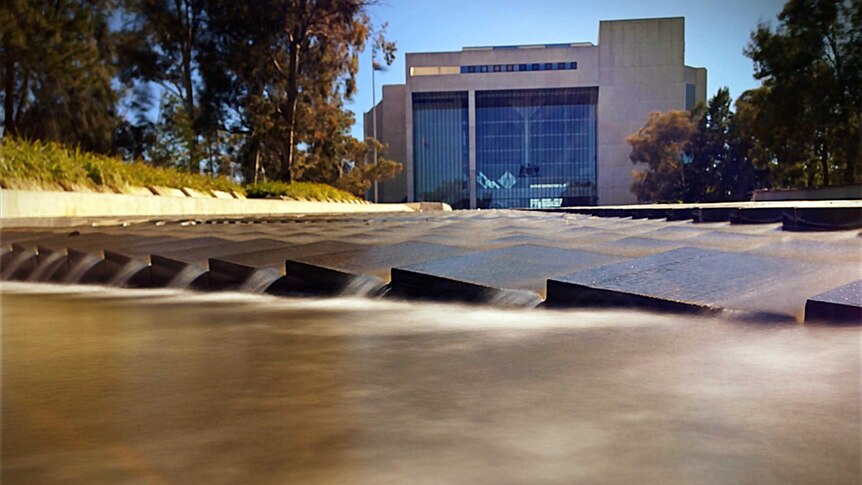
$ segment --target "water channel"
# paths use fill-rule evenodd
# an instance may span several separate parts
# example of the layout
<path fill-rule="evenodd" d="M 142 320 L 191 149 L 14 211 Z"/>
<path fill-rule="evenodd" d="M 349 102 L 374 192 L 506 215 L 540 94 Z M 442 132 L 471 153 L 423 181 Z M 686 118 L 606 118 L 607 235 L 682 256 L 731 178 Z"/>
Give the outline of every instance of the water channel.
<path fill-rule="evenodd" d="M 616 311 L 510 309 L 360 298 L 296 299 L 236 293 L 195 293 L 172 289 L 144 290 L 3 282 L 2 289 L 2 483 L 690 483 L 860 483 L 860 375 L 860 327 L 758 324 L 716 318 Z"/>

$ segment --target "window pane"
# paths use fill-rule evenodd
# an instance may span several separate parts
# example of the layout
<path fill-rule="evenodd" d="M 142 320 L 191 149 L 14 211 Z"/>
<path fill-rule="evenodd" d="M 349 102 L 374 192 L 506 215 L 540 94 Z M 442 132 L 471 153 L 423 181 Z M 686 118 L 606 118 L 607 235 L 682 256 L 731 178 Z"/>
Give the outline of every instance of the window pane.
<path fill-rule="evenodd" d="M 468 156 L 468 104 L 466 92 L 445 92 L 441 93 L 413 93 L 413 132 L 414 186 L 417 201 L 442 201 L 450 204 L 454 208 L 469 208 L 468 179 L 469 175 Z"/>
<path fill-rule="evenodd" d="M 547 207 L 563 205 L 588 205 L 596 202 L 596 166 L 597 140 L 596 110 L 598 87 L 527 90 L 485 91 L 476 93 L 476 125 L 477 203 L 480 208 L 527 207 Z"/>

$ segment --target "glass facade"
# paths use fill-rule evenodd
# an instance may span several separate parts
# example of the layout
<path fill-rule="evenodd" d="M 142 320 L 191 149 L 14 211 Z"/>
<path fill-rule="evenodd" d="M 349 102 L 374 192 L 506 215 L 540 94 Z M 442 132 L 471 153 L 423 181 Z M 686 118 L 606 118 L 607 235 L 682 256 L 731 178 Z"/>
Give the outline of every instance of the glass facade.
<path fill-rule="evenodd" d="M 468 96 L 466 92 L 440 92 L 436 93 L 416 93 L 412 94 L 413 128 L 414 188 L 417 201 L 443 201 L 455 208 L 469 208 L 469 191 Z"/>
<path fill-rule="evenodd" d="M 521 207 L 542 208 L 575 205 L 590 205 L 596 203 L 597 107 L 598 87 L 550 89 L 491 91 L 476 91 L 476 177 L 477 205 L 481 208 L 500 208 Z"/>

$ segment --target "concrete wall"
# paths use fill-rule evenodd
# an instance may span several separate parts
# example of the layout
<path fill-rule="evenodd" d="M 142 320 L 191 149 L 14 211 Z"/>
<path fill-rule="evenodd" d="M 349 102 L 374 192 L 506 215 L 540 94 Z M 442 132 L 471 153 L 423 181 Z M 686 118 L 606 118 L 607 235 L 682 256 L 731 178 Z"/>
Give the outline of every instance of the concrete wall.
<path fill-rule="evenodd" d="M 683 17 L 663 19 L 604 21 L 600 23 L 599 42 L 601 78 L 599 96 L 598 186 L 599 204 L 623 204 L 637 202 L 630 190 L 632 170 L 635 168 L 629 159 L 630 147 L 625 141 L 625 137 L 641 128 L 652 111 L 685 110 L 684 21 Z"/>
<path fill-rule="evenodd" d="M 599 86 L 598 111 L 597 170 L 598 200 L 599 204 L 623 204 L 636 202 L 635 196 L 630 192 L 631 174 L 635 166 L 629 161 L 630 146 L 624 142 L 627 135 L 638 131 L 652 111 L 684 110 L 686 106 L 686 82 L 696 85 L 696 100 L 706 101 L 706 69 L 684 66 L 685 37 L 683 17 L 654 19 L 602 21 L 599 27 L 599 42 L 597 46 L 588 43 L 499 49 L 487 48 L 467 48 L 458 52 L 406 53 L 406 83 L 401 91 L 392 86 L 381 102 L 385 117 L 404 120 L 402 132 L 405 166 L 403 176 L 395 184 L 405 184 L 392 192 L 398 195 L 406 193 L 407 200 L 414 200 L 413 181 L 413 135 L 412 92 L 467 92 L 469 101 L 471 202 L 475 204 L 475 92 L 489 90 L 531 89 Z M 578 62 L 577 70 L 478 73 L 460 74 L 459 66 L 559 62 Z M 390 94 L 393 98 L 392 103 L 403 104 L 403 115 L 390 106 Z M 402 147 L 400 134 L 391 133 L 392 138 Z M 420 75 L 422 68 L 436 75 Z M 366 127 L 371 126 L 366 115 Z"/>
<path fill-rule="evenodd" d="M 384 157 L 404 164 L 404 169 L 401 173 L 392 179 L 379 183 L 378 188 L 379 201 L 388 202 L 403 202 L 407 201 L 406 164 L 407 156 L 406 152 L 405 113 L 404 93 L 405 85 L 384 85 L 382 89 L 383 97 L 375 108 L 377 115 L 377 139 L 389 146 Z M 364 132 L 366 137 L 372 136 L 373 130 L 372 111 L 364 113 Z"/>
<path fill-rule="evenodd" d="M 707 72 L 705 68 L 698 68 L 686 66 L 686 70 L 685 74 L 686 80 L 686 84 L 695 84 L 695 102 L 706 102 L 707 94 Z"/>
<path fill-rule="evenodd" d="M 402 204 L 380 204 L 273 200 L 267 199 L 222 199 L 207 197 L 142 196 L 102 193 L 34 191 L 0 189 L 0 219 L 80 217 L 133 216 L 175 217 L 204 215 L 208 216 L 233 215 L 340 213 L 383 212 L 413 212 L 412 208 Z"/>

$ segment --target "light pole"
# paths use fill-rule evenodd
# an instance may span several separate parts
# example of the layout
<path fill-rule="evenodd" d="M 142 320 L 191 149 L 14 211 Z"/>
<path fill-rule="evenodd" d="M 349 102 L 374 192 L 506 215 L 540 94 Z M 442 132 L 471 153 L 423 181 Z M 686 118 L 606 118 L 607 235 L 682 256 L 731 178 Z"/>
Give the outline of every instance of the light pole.
<path fill-rule="evenodd" d="M 376 104 L 376 95 L 375 72 L 380 67 L 376 61 L 376 49 L 372 49 L 372 135 L 374 139 L 373 148 L 373 163 L 377 163 L 378 159 L 377 148 L 377 127 Z M 374 203 L 378 203 L 378 182 L 375 176 L 373 184 L 373 189 Z"/>

